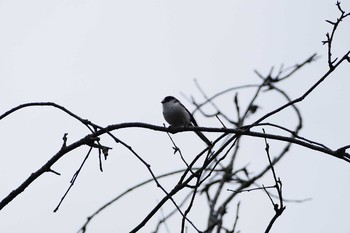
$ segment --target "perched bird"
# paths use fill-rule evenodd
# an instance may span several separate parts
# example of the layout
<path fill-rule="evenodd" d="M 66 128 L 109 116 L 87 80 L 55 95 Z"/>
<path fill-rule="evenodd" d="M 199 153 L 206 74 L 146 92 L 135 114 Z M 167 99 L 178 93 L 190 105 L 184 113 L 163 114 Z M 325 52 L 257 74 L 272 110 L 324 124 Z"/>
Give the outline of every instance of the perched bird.
<path fill-rule="evenodd" d="M 167 96 L 161 101 L 163 108 L 163 115 L 165 119 L 171 126 L 176 127 L 199 126 L 192 115 L 181 102 L 174 97 L 172 96 Z M 208 146 L 212 146 L 212 143 L 199 131 L 195 131 L 195 132 Z"/>

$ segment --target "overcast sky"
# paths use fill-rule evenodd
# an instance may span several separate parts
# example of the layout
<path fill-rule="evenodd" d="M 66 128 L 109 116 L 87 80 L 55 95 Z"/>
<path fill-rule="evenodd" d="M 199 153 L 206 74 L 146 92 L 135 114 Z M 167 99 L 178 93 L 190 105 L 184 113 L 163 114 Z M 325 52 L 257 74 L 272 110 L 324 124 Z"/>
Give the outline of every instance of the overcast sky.
<path fill-rule="evenodd" d="M 331 27 L 324 20 L 333 20 L 340 16 L 333 0 L 247 1 L 95 1 L 91 0 L 29 1 L 2 1 L 0 3 L 0 91 L 1 95 L 0 114 L 22 103 L 41 101 L 51 101 L 64 106 L 81 117 L 103 126 L 111 124 L 136 121 L 160 125 L 164 124 L 160 102 L 165 95 L 175 95 L 192 110 L 193 106 L 179 93 L 203 99 L 193 82 L 195 78 L 210 95 L 229 87 L 260 82 L 253 70 L 267 74 L 272 66 L 293 65 L 304 60 L 316 52 L 321 56 L 317 62 L 306 67 L 291 80 L 281 85 L 294 99 L 302 94 L 327 71 L 326 48 L 321 42 Z M 53 167 L 63 175 L 45 174 L 0 212 L 0 232 L 76 232 L 88 216 L 103 204 L 133 185 L 150 177 L 146 168 L 125 149 L 106 138 L 105 144 L 114 148 L 104 166 L 104 173 L 99 172 L 96 152 L 90 157 L 77 182 L 56 214 L 53 210 L 68 187 L 70 179 L 81 163 L 88 148 L 83 148 L 67 155 Z M 289 199 L 313 198 L 304 204 L 287 203 L 287 209 L 274 226 L 272 232 L 319 232 L 348 232 L 350 225 L 348 218 L 350 165 L 332 157 L 295 146 L 276 169 L 283 182 L 285 197 Z M 63 134 L 68 132 L 68 144 L 73 142 L 89 132 L 78 122 L 54 109 L 37 107 L 18 112 L 0 122 L 0 197 L 4 197 L 55 154 L 61 146 Z M 345 63 L 299 106 L 304 118 L 303 136 L 321 142 L 334 149 L 350 144 L 348 134 L 350 113 L 348 109 L 350 65 Z M 106 210 L 89 225 L 89 232 L 129 232 L 163 196 L 153 183 Z M 171 145 L 166 134 L 134 129 L 116 133 L 147 160 L 158 175 L 183 166 L 178 157 L 172 155 Z M 263 232 L 273 213 L 269 201 L 263 191 L 241 195 L 242 207 L 238 228 L 243 232 Z M 335 42 L 334 56 L 340 56 L 350 49 L 350 18 L 340 26 Z M 174 136 L 181 144 L 189 159 L 204 145 L 191 134 Z M 265 145 L 260 139 L 247 143 L 245 163 L 266 162 L 251 148 L 256 148 L 262 153 Z M 281 103 L 267 97 L 265 105 L 259 114 L 278 107 Z M 196 115 L 198 121 L 201 125 L 217 127 L 217 123 Z M 154 229 L 158 214 L 141 232 L 149 232 Z M 280 118 L 275 118 L 279 123 L 289 126 L 291 119 L 282 114 Z M 170 226 L 172 232 L 178 232 L 179 221 L 175 219 Z M 204 220 L 197 220 L 201 227 L 207 218 L 207 212 L 199 211 Z M 350 11 L 349 1 L 341 3 L 344 10 Z M 227 100 L 222 107 L 228 109 L 233 108 Z M 183 138 L 192 140 L 189 146 Z M 273 181 L 265 178 L 265 184 Z M 208 135 L 212 140 L 216 135 Z"/>

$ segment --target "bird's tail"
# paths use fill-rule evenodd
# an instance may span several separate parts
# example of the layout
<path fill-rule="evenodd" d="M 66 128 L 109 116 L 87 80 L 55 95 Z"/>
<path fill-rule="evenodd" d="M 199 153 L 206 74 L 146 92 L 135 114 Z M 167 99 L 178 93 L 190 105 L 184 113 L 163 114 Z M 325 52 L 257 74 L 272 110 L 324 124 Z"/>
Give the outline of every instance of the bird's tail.
<path fill-rule="evenodd" d="M 205 138 L 205 136 L 202 132 L 198 131 L 195 131 L 196 134 L 210 147 L 212 147 L 212 144 L 206 136 Z"/>

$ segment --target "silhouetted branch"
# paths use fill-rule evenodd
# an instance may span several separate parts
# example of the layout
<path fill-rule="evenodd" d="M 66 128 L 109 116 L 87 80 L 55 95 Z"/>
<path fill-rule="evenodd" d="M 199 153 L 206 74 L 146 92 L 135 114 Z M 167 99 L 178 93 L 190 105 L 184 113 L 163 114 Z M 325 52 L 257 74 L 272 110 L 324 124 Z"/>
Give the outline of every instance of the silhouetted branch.
<path fill-rule="evenodd" d="M 54 210 L 53 212 L 57 212 L 60 206 L 70 190 L 75 183 L 76 180 L 85 163 L 91 152 L 93 147 L 90 147 L 90 148 L 81 165 L 77 171 L 75 173 L 72 178 L 70 182 L 70 185 L 65 193 L 61 199 L 57 206 Z"/>
<path fill-rule="evenodd" d="M 332 149 L 326 145 L 300 135 L 299 133 L 302 127 L 302 117 L 297 104 L 305 99 L 318 87 L 345 61 L 350 62 L 350 51 L 346 52 L 341 57 L 333 58 L 332 47 L 336 31 L 342 21 L 350 15 L 341 8 L 340 1 L 336 5 L 341 15 L 336 21 L 326 20 L 332 27 L 332 31 L 326 34 L 327 40 L 322 42 L 328 46 L 328 70 L 310 87 L 293 99 L 283 90 L 276 86 L 283 81 L 290 78 L 306 65 L 316 61 L 318 57 L 315 53 L 302 62 L 286 68 L 282 64 L 277 71 L 272 67 L 267 75 L 262 75 L 259 71 L 254 71 L 260 79 L 261 83 L 228 88 L 213 95 L 209 96 L 195 79 L 195 84 L 205 101 L 197 102 L 193 97 L 187 98 L 195 107 L 193 113 L 199 112 L 204 116 L 217 118 L 221 127 L 168 127 L 136 122 L 130 122 L 110 125 L 103 127 L 79 116 L 62 106 L 51 102 L 26 103 L 11 109 L 0 116 L 0 121 L 22 109 L 30 107 L 52 107 L 61 111 L 73 118 L 88 128 L 89 132 L 86 136 L 70 144 L 66 140 L 68 133 L 64 134 L 62 146 L 47 162 L 34 172 L 20 185 L 0 201 L 0 210 L 11 202 L 39 177 L 47 172 L 61 175 L 52 169 L 53 165 L 65 155 L 81 146 L 86 146 L 90 149 L 72 179 L 68 188 L 54 211 L 58 209 L 74 184 L 93 148 L 98 149 L 99 167 L 102 172 L 102 155 L 106 159 L 112 147 L 106 146 L 102 143 L 100 137 L 105 135 L 113 139 L 115 143 L 123 146 L 147 169 L 150 179 L 133 186 L 105 204 L 89 217 L 78 232 L 86 232 L 88 223 L 103 210 L 132 191 L 147 184 L 154 182 L 163 193 L 163 197 L 130 232 L 136 232 L 143 228 L 168 202 L 172 203 L 174 210 L 159 221 L 156 230 L 176 213 L 181 216 L 181 232 L 185 232 L 189 224 L 197 232 L 219 232 L 236 233 L 240 203 L 236 207 L 236 219 L 226 225 L 224 219 L 232 219 L 228 214 L 233 199 L 247 192 L 263 189 L 274 207 L 275 213 L 264 232 L 269 232 L 276 220 L 285 209 L 282 193 L 282 183 L 276 172 L 274 167 L 287 153 L 292 145 L 298 145 L 304 148 L 332 156 L 350 163 L 350 156 L 346 151 L 350 146 L 345 145 L 337 149 Z M 116 137 L 113 133 L 118 131 L 131 129 L 139 128 L 157 133 L 166 133 L 171 140 L 175 155 L 178 152 L 186 168 L 165 174 L 161 176 L 156 176 L 149 163 L 127 143 Z M 250 172 L 248 165 L 237 167 L 237 159 L 241 153 L 242 139 L 247 137 L 262 138 L 265 142 L 265 149 L 269 163 L 254 173 Z M 170 135 L 188 131 L 210 133 L 216 137 L 213 143 L 213 147 L 203 149 L 186 161 L 183 156 L 180 149 Z M 249 122 L 250 116 L 260 114 L 260 106 L 257 100 L 267 91 L 277 93 L 284 103 L 272 111 L 262 114 L 253 122 Z M 209 208 L 208 219 L 205 231 L 201 231 L 193 220 L 188 217 L 199 201 L 198 196 L 204 194 Z M 296 114 L 294 130 L 272 122 L 266 122 L 267 119 L 289 108 Z M 235 114 L 226 114 L 217 102 L 218 98 L 230 93 Z M 158 180 L 170 176 L 179 174 L 177 182 L 170 190 L 166 190 Z M 268 140 L 283 142 L 282 147 L 273 159 L 270 154 Z M 252 89 L 252 96 L 244 107 L 241 103 L 239 90 Z M 271 170 L 275 185 L 266 186 L 259 184 L 260 179 Z M 269 134 L 258 131 L 262 127 L 279 132 L 279 134 Z M 175 198 L 179 193 L 186 194 L 180 203 L 175 202 Z M 204 111 L 204 106 L 210 106 L 211 112 Z M 227 190 L 227 186 L 234 187 Z"/>
<path fill-rule="evenodd" d="M 116 202 L 121 198 L 133 191 L 150 183 L 154 181 L 154 180 L 155 179 L 151 178 L 135 185 L 129 188 L 102 206 L 87 218 L 87 220 L 84 224 L 79 230 L 78 233 L 85 233 L 87 229 L 88 224 L 90 223 L 93 218 L 94 218 L 101 212 L 111 205 Z M 179 170 L 178 170 L 163 174 L 156 177 L 158 180 L 164 178 L 180 173 L 184 171 L 183 169 Z M 181 205 L 182 204 L 178 205 L 181 206 Z"/>
<path fill-rule="evenodd" d="M 265 186 L 264 189 L 268 196 L 271 201 L 275 211 L 275 215 L 274 216 L 271 220 L 265 231 L 265 233 L 269 233 L 272 227 L 272 226 L 280 215 L 282 214 L 286 207 L 284 206 L 282 192 L 282 183 L 279 177 L 278 179 L 272 162 L 271 159 L 271 157 L 269 151 L 269 145 L 266 138 L 265 139 L 265 145 L 266 145 L 265 149 L 269 163 L 273 176 L 273 178 L 275 182 L 274 188 L 276 189 L 278 195 L 279 201 L 279 205 L 274 203 L 274 202 L 269 193 L 267 192 Z M 265 133 L 265 131 L 263 128 L 263 132 Z"/>
<path fill-rule="evenodd" d="M 335 33 L 341 21 L 350 15 L 350 11 L 349 13 L 347 13 L 341 8 L 341 4 L 338 0 L 336 4 L 336 5 L 341 14 L 339 18 L 337 18 L 335 22 L 328 20 L 325 21 L 333 26 L 332 30 L 330 34 L 327 31 L 326 35 L 327 39 L 328 40 L 322 41 L 323 45 L 327 44 L 328 52 L 328 61 L 329 69 L 332 70 L 336 68 L 336 65 L 333 64 L 339 59 L 337 58 L 333 59 L 332 56 L 332 46 Z M 345 57 L 345 59 L 343 56 L 342 60 L 349 60 L 349 51 Z M 339 63 L 340 62 L 336 63 L 339 64 Z"/>

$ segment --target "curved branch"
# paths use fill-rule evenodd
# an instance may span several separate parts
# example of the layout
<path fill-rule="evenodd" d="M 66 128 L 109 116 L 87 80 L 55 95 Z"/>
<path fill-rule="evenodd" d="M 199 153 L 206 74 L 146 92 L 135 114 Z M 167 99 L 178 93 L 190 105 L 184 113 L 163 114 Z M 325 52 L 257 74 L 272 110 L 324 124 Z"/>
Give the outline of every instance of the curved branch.
<path fill-rule="evenodd" d="M 83 145 L 89 144 L 95 141 L 97 137 L 115 130 L 126 128 L 141 128 L 148 129 L 161 132 L 167 132 L 174 133 L 188 131 L 200 131 L 207 132 L 226 133 L 256 137 L 265 138 L 288 142 L 295 144 L 317 151 L 324 153 L 349 162 L 344 156 L 349 156 L 348 154 L 342 151 L 332 150 L 297 139 L 288 137 L 270 134 L 265 134 L 257 132 L 239 129 L 221 128 L 194 127 L 178 128 L 167 128 L 162 126 L 158 126 L 145 123 L 133 122 L 129 123 L 125 123 L 110 125 L 86 136 L 83 138 L 65 147 L 63 147 L 44 165 L 35 172 L 30 175 L 18 188 L 14 190 L 6 197 L 0 202 L 0 210 L 5 206 L 28 187 L 32 182 L 45 172 L 50 171 L 51 166 L 59 160 L 62 156 L 75 149 Z"/>
<path fill-rule="evenodd" d="M 146 180 L 129 188 L 102 206 L 89 216 L 84 224 L 80 229 L 78 232 L 82 232 L 82 233 L 86 232 L 87 225 L 91 222 L 90 221 L 102 211 L 112 204 L 117 201 L 124 196 L 134 190 L 154 181 L 154 179 L 152 178 L 147 180 Z M 163 174 L 156 177 L 158 179 L 164 178 L 175 174 L 180 173 L 184 171 L 184 169 L 180 169 L 182 170 L 179 170 Z"/>
<path fill-rule="evenodd" d="M 334 65 L 312 86 L 302 95 L 298 98 L 297 98 L 290 102 L 268 113 L 262 117 L 257 120 L 253 125 L 257 124 L 261 122 L 271 116 L 277 113 L 290 106 L 302 101 L 303 100 L 318 86 L 338 67 L 342 62 L 347 61 L 348 58 L 350 53 L 350 49 L 338 62 Z"/>
<path fill-rule="evenodd" d="M 44 106 L 48 106 L 56 108 L 64 112 L 75 119 L 79 121 L 89 128 L 89 129 L 92 133 L 94 131 L 88 126 L 90 125 L 95 128 L 99 128 L 100 127 L 87 120 L 82 118 L 70 111 L 64 107 L 58 104 L 51 102 L 31 102 L 33 103 L 28 103 L 22 104 L 7 111 L 1 115 L 0 116 L 0 121 L 8 116 L 13 113 L 24 108 L 39 106 L 41 107 Z"/>

